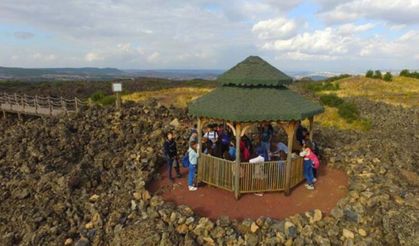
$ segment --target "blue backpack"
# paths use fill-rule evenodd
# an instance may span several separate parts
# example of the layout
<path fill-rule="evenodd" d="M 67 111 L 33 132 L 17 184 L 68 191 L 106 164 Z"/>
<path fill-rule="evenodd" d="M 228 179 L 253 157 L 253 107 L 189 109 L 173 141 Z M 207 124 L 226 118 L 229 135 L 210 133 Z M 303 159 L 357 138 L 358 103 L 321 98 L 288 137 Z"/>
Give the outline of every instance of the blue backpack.
<path fill-rule="evenodd" d="M 182 166 L 185 168 L 189 168 L 190 163 L 189 158 L 189 152 L 185 152 L 187 153 L 183 156 L 182 161 Z"/>

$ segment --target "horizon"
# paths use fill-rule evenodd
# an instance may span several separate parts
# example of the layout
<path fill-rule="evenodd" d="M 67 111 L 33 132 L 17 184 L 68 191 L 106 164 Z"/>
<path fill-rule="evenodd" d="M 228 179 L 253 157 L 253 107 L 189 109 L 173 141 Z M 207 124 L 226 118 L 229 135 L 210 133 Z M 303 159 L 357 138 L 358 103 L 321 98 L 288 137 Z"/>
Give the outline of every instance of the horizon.
<path fill-rule="evenodd" d="M 59 2 L 46 0 L 19 2 L 5 0 L 0 3 L 0 66 L 27 68 L 116 68 L 122 70 L 226 70 L 250 55 L 258 55 L 282 71 L 295 71 L 343 73 L 363 73 L 369 69 L 387 71 L 396 71 L 404 69 L 419 70 L 419 15 L 419 1 L 392 1 L 352 0 L 344 2 L 333 0 L 293 0 L 285 2 L 242 0 L 235 0 L 228 3 L 221 1 L 168 2 L 164 1 L 129 1 L 123 0 L 103 2 L 92 1 L 76 2 Z"/>

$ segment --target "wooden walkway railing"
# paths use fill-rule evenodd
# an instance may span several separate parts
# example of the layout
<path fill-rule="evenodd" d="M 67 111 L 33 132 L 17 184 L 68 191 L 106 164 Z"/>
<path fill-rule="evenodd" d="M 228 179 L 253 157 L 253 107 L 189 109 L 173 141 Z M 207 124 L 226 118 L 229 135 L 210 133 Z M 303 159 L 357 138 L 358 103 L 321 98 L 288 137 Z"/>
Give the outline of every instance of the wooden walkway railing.
<path fill-rule="evenodd" d="M 72 99 L 66 99 L 62 97 L 49 97 L 33 96 L 13 94 L 2 93 L 0 96 L 0 108 L 3 112 L 4 117 L 7 112 L 16 113 L 20 116 L 22 114 L 44 116 L 56 116 L 60 114 L 67 114 L 73 112 L 78 112 L 87 103 L 76 97 Z"/>
<path fill-rule="evenodd" d="M 255 163 L 240 163 L 240 171 L 239 192 L 240 194 L 247 193 L 270 192 L 277 191 L 284 191 L 286 187 L 286 161 L 269 161 L 271 162 Z M 200 155 L 198 169 L 198 180 L 210 185 L 230 191 L 234 191 L 235 162 L 219 158 L 204 154 Z M 292 189 L 304 180 L 303 169 L 303 158 L 297 157 L 292 159 L 291 166 L 291 180 L 290 185 Z"/>

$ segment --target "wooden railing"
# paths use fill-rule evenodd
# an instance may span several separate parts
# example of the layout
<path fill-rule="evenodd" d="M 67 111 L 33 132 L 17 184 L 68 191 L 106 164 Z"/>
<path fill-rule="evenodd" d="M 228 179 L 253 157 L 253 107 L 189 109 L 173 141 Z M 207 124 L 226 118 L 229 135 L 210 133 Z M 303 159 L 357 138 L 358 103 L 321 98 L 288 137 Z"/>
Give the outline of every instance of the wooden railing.
<path fill-rule="evenodd" d="M 234 183 L 233 178 L 233 170 L 235 162 L 203 154 L 199 157 L 198 172 L 198 180 L 213 186 L 224 189 L 229 191 L 233 191 L 233 187 Z"/>
<path fill-rule="evenodd" d="M 10 112 L 21 114 L 44 115 L 54 116 L 62 113 L 67 114 L 71 112 L 75 112 L 79 111 L 82 107 L 86 105 L 87 103 L 76 97 L 72 99 L 66 99 L 62 97 L 51 97 L 33 96 L 13 94 L 2 93 L 0 96 L 0 107 L 4 114 L 5 111 Z"/>
<path fill-rule="evenodd" d="M 271 162 L 255 163 L 240 163 L 240 172 L 239 193 L 256 193 L 261 192 L 284 191 L 286 188 L 286 161 L 269 161 Z M 198 180 L 210 185 L 230 191 L 234 191 L 234 178 L 236 174 L 235 169 L 235 162 L 211 156 L 205 154 L 201 154 L 198 167 Z M 291 180 L 290 185 L 292 189 L 304 180 L 303 171 L 303 158 L 297 157 L 292 159 L 291 166 Z"/>

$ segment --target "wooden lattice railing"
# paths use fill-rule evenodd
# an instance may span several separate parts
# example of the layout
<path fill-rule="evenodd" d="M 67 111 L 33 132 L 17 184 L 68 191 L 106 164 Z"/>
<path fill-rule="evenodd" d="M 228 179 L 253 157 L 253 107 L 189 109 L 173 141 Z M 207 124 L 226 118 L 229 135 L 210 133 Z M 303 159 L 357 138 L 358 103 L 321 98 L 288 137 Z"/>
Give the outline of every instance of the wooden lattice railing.
<path fill-rule="evenodd" d="M 254 193 L 261 192 L 284 191 L 286 188 L 286 161 L 268 161 L 270 162 L 256 163 L 252 163 L 244 162 L 240 163 L 240 172 L 239 193 Z M 198 174 L 198 180 L 210 185 L 230 191 L 234 191 L 235 162 L 203 154 L 199 157 Z M 293 188 L 299 184 L 304 180 L 303 171 L 303 158 L 296 157 L 291 160 L 291 168 L 290 187 Z"/>
<path fill-rule="evenodd" d="M 11 112 L 21 114 L 44 115 L 55 116 L 59 114 L 67 114 L 71 112 L 77 112 L 87 104 L 86 102 L 76 97 L 72 99 L 66 99 L 62 97 L 49 97 L 23 95 L 2 93 L 0 95 L 0 107 L 4 114 L 6 112 Z"/>

